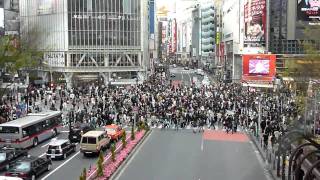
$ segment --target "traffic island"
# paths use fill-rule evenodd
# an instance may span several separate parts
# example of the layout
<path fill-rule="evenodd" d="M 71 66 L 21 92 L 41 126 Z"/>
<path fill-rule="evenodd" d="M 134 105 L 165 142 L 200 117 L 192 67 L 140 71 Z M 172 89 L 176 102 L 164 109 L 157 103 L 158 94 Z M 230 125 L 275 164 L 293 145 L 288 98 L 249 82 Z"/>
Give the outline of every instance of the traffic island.
<path fill-rule="evenodd" d="M 96 166 L 91 168 L 92 169 L 88 171 L 87 176 L 87 180 L 106 180 L 110 178 L 117 170 L 120 166 L 134 150 L 137 145 L 141 145 L 140 141 L 144 140 L 150 133 L 150 131 L 141 130 L 141 131 L 135 133 L 135 139 L 132 140 L 130 136 L 132 135 L 128 134 L 126 141 L 127 142 L 125 147 L 123 147 L 123 143 L 120 141 L 115 145 L 115 149 L 114 151 L 115 157 L 113 162 L 112 156 L 112 152 L 111 151 L 105 156 L 102 165 L 103 163 L 102 175 L 98 176 L 98 169 Z"/>

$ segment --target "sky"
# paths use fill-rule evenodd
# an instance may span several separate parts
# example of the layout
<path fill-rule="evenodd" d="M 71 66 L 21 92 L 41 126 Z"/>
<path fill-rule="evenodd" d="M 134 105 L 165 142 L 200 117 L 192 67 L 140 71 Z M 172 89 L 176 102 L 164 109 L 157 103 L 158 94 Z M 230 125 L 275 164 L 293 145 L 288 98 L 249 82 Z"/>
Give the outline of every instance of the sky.
<path fill-rule="evenodd" d="M 4 27 L 4 9 L 2 8 L 0 8 L 0 27 Z"/>

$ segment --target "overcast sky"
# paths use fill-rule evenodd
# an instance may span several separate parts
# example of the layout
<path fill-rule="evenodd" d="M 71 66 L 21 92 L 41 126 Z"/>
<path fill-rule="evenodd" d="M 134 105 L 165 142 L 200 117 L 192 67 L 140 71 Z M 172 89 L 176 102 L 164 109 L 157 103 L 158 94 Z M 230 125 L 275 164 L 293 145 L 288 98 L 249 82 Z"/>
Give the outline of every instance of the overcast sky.
<path fill-rule="evenodd" d="M 0 8 L 0 27 L 4 27 L 4 9 L 2 8 Z"/>

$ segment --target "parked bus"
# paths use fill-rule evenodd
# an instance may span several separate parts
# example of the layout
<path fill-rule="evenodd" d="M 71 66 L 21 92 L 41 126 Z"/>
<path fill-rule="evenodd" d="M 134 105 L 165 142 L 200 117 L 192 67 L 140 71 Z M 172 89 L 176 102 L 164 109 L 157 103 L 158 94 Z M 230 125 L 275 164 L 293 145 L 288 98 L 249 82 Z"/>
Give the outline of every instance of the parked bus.
<path fill-rule="evenodd" d="M 57 135 L 60 131 L 62 127 L 62 120 L 61 115 L 63 114 L 59 111 L 47 111 L 49 112 L 33 113 L 29 114 L 25 117 L 12 121 L 0 124 L 0 147 L 6 146 L 10 147 L 21 148 L 25 148 L 38 145 L 38 143 L 53 137 Z"/>

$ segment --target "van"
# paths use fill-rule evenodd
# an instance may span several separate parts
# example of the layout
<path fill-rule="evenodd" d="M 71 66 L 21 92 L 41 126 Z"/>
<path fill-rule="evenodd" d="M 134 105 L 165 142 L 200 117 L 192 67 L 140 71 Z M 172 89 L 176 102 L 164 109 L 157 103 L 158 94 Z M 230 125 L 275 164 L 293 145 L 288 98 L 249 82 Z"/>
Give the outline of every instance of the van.
<path fill-rule="evenodd" d="M 2 176 L 0 176 L 0 180 L 24 180 L 22 178 L 16 177 Z"/>
<path fill-rule="evenodd" d="M 91 154 L 96 153 L 94 154 L 99 154 L 101 150 L 103 150 L 107 149 L 110 143 L 110 139 L 105 131 L 90 131 L 86 133 L 81 137 L 80 146 L 80 151 L 85 155 Z"/>

